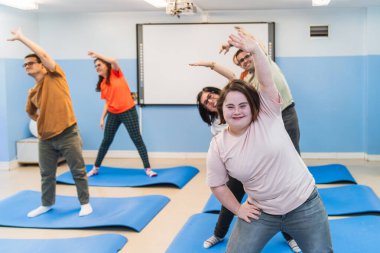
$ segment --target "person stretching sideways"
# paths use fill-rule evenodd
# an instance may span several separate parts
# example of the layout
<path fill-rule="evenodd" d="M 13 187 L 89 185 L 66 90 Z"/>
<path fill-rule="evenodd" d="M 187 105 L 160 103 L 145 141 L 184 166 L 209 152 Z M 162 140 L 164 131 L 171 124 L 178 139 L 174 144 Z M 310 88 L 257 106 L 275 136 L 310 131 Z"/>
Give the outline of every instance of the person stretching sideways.
<path fill-rule="evenodd" d="M 222 124 L 227 122 L 228 128 L 213 138 L 210 145 L 207 158 L 207 182 L 216 198 L 238 218 L 228 243 L 226 252 L 260 252 L 271 238 L 279 231 L 285 232 L 295 239 L 303 252 L 310 253 L 324 253 L 333 252 L 327 214 L 319 195 L 313 178 L 294 146 L 285 129 L 281 116 L 281 106 L 283 101 L 273 79 L 269 60 L 257 41 L 253 37 L 239 32 L 238 36 L 230 35 L 228 43 L 234 46 L 252 54 L 258 81 L 260 86 L 258 90 L 241 80 L 232 80 L 222 91 L 217 104 L 218 114 Z M 247 201 L 241 205 L 227 186 L 228 176 L 232 176 L 241 182 L 248 196 Z"/>
<path fill-rule="evenodd" d="M 89 50 L 88 55 L 93 58 L 94 58 L 95 68 L 99 76 L 99 79 L 96 87 L 96 91 L 101 92 L 101 98 L 106 100 L 100 122 L 100 127 L 103 128 L 106 115 L 107 117 L 104 133 L 104 137 L 98 152 L 96 160 L 92 170 L 87 173 L 88 177 L 96 175 L 99 173 L 99 168 L 111 144 L 120 125 L 124 124 L 128 132 L 128 133 L 136 147 L 144 165 L 146 175 L 150 177 L 154 177 L 158 174 L 150 168 L 147 150 L 139 130 L 138 117 L 134 102 L 127 82 L 116 60 Z"/>
<path fill-rule="evenodd" d="M 278 65 L 268 57 L 272 74 L 274 77 L 274 81 L 277 88 L 283 99 L 282 110 L 282 117 L 286 130 L 289 135 L 296 150 L 300 155 L 300 149 L 299 145 L 300 137 L 300 133 L 297 114 L 294 101 L 286 79 Z M 255 69 L 252 55 L 248 52 L 239 49 L 233 57 L 233 62 L 245 70 L 240 74 L 240 79 L 244 80 L 249 83 L 257 89 L 259 88 L 258 78 L 255 74 Z M 233 214 L 229 210 L 224 207 L 222 207 L 217 224 L 211 237 L 204 241 L 204 247 L 209 248 L 217 244 L 222 241 L 227 233 L 233 218 Z M 204 61 L 190 64 L 192 66 L 201 66 L 208 67 L 230 80 L 237 78 L 233 72 L 217 63 Z M 236 197 L 241 200 L 244 195 L 244 190 L 242 187 L 241 183 L 235 180 L 228 184 Z M 284 232 L 283 235 L 291 249 L 296 253 L 301 251 L 294 239 Z M 203 108 L 207 108 L 212 115 L 213 107 L 216 112 L 216 101 L 211 101 L 215 103 L 203 104 Z M 223 52 L 227 53 L 231 47 L 231 45 L 227 43 L 222 45 L 219 53 Z M 240 27 L 235 28 L 239 31 L 255 38 Z M 203 101 L 208 101 L 206 98 L 207 94 L 203 91 Z M 261 48 L 265 48 L 260 44 Z M 215 122 L 211 125 L 214 126 Z"/>
<path fill-rule="evenodd" d="M 52 209 L 55 203 L 56 183 L 56 174 L 58 158 L 62 155 L 66 160 L 74 179 L 81 208 L 78 216 L 85 216 L 91 214 L 93 210 L 89 200 L 89 192 L 84 160 L 82 154 L 82 143 L 74 113 L 68 85 L 65 74 L 59 65 L 48 55 L 46 51 L 34 42 L 22 34 L 21 29 L 12 31 L 9 41 L 19 41 L 35 53 L 25 56 L 23 65 L 27 74 L 35 79 L 36 84 L 29 91 L 27 102 L 26 110 L 30 118 L 37 121 L 39 157 L 39 162 L 41 178 L 42 200 L 42 205 L 28 213 L 27 216 L 31 218 L 35 217 L 47 212 Z"/>

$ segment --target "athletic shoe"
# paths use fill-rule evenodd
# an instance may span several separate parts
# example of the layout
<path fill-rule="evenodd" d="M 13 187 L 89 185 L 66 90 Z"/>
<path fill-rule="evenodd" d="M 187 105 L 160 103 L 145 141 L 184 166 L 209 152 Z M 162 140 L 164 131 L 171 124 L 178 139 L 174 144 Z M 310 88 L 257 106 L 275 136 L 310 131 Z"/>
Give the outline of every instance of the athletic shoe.
<path fill-rule="evenodd" d="M 204 241 L 203 245 L 204 249 L 205 247 L 206 249 L 211 247 L 223 241 L 224 239 L 225 238 L 220 238 L 214 235 L 212 235 L 212 236 L 205 241 Z"/>
<path fill-rule="evenodd" d="M 301 252 L 301 250 L 298 245 L 294 239 L 292 239 L 287 242 L 289 246 L 292 250 L 292 251 L 297 253 Z"/>
<path fill-rule="evenodd" d="M 87 177 L 89 177 L 94 176 L 99 174 L 99 167 L 93 166 L 93 168 L 87 173 Z"/>
<path fill-rule="evenodd" d="M 157 175 L 157 173 L 150 168 L 146 168 L 148 169 L 144 169 L 147 176 L 152 177 L 158 176 Z"/>

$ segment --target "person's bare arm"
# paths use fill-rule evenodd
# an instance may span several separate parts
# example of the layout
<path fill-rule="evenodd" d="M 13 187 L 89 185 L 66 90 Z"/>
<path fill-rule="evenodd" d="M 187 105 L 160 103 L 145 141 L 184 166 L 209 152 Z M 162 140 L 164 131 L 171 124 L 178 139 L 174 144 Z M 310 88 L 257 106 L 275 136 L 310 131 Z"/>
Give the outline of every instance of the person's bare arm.
<path fill-rule="evenodd" d="M 34 105 L 34 103 L 33 105 L 29 99 L 27 102 L 26 109 L 26 111 L 29 117 L 35 121 L 37 121 L 38 117 L 38 110 Z"/>
<path fill-rule="evenodd" d="M 274 99 L 278 98 L 279 100 L 279 95 L 273 79 L 268 58 L 266 54 L 260 45 L 255 39 L 254 37 L 247 34 L 244 34 L 239 32 L 238 35 L 231 34 L 229 37 L 230 38 L 228 42 L 236 47 L 241 49 L 246 52 L 252 52 L 255 68 L 255 72 L 258 78 L 260 84 L 260 88 L 261 92 L 264 92 Z"/>
<path fill-rule="evenodd" d="M 264 51 L 267 55 L 267 51 L 264 46 L 263 43 L 256 38 L 251 34 L 244 28 L 240 26 L 235 26 L 235 29 L 239 32 L 243 34 L 251 37 L 258 42 L 260 46 Z M 222 44 L 219 50 L 219 54 L 222 53 L 227 54 L 233 45 L 227 42 L 226 42 Z"/>
<path fill-rule="evenodd" d="M 114 58 L 108 57 L 101 54 L 97 53 L 93 51 L 88 51 L 88 55 L 93 58 L 97 58 L 102 59 L 102 60 L 111 64 L 111 68 L 117 71 L 120 69 L 120 68 L 116 59 Z"/>
<path fill-rule="evenodd" d="M 19 28 L 11 32 L 11 36 L 12 35 L 8 40 L 9 41 L 19 41 L 32 50 L 40 59 L 45 68 L 50 71 L 54 71 L 55 69 L 56 63 L 52 57 L 40 46 L 36 43 L 27 37 L 22 33 L 21 28 Z"/>
<path fill-rule="evenodd" d="M 254 205 L 250 204 L 247 202 L 243 203 L 245 204 L 240 204 L 229 188 L 225 185 L 220 186 L 216 187 L 211 187 L 211 191 L 222 204 L 225 207 L 240 218 L 249 223 L 250 223 L 252 218 L 258 220 L 261 213 L 260 209 Z"/>
<path fill-rule="evenodd" d="M 215 62 L 209 61 L 200 61 L 198 62 L 197 62 L 189 64 L 191 66 L 200 66 L 207 67 L 223 76 L 229 80 L 237 79 L 236 78 L 235 74 L 232 71 L 225 67 Z"/>
<path fill-rule="evenodd" d="M 104 121 L 108 111 L 108 108 L 107 103 L 105 103 L 101 117 L 100 122 L 100 126 L 103 130 L 104 125 Z"/>

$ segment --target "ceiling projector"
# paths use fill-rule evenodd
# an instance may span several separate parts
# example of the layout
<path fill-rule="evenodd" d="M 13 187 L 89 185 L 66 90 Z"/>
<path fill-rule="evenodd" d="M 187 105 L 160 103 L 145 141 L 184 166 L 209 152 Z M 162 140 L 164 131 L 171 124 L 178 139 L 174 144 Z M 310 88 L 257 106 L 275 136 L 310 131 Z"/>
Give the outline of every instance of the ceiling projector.
<path fill-rule="evenodd" d="M 197 11 L 197 9 L 193 2 L 188 0 L 168 0 L 167 3 L 166 10 L 166 14 L 179 17 L 183 14 L 184 15 L 191 15 L 196 13 Z"/>

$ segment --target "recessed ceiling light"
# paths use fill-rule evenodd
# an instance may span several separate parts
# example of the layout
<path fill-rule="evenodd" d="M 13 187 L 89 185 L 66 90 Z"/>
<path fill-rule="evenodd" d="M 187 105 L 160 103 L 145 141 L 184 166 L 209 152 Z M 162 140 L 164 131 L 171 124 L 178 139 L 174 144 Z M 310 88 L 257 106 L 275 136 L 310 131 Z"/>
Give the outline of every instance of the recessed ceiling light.
<path fill-rule="evenodd" d="M 167 3 L 166 0 L 143 0 L 154 6 L 157 8 L 162 8 L 166 7 Z"/>
<path fill-rule="evenodd" d="M 10 7 L 16 8 L 24 10 L 34 10 L 38 9 L 38 5 L 36 0 L 0 0 L 0 4 L 6 5 Z"/>
<path fill-rule="evenodd" d="M 327 6 L 330 2 L 332 0 L 312 0 L 312 6 Z"/>

